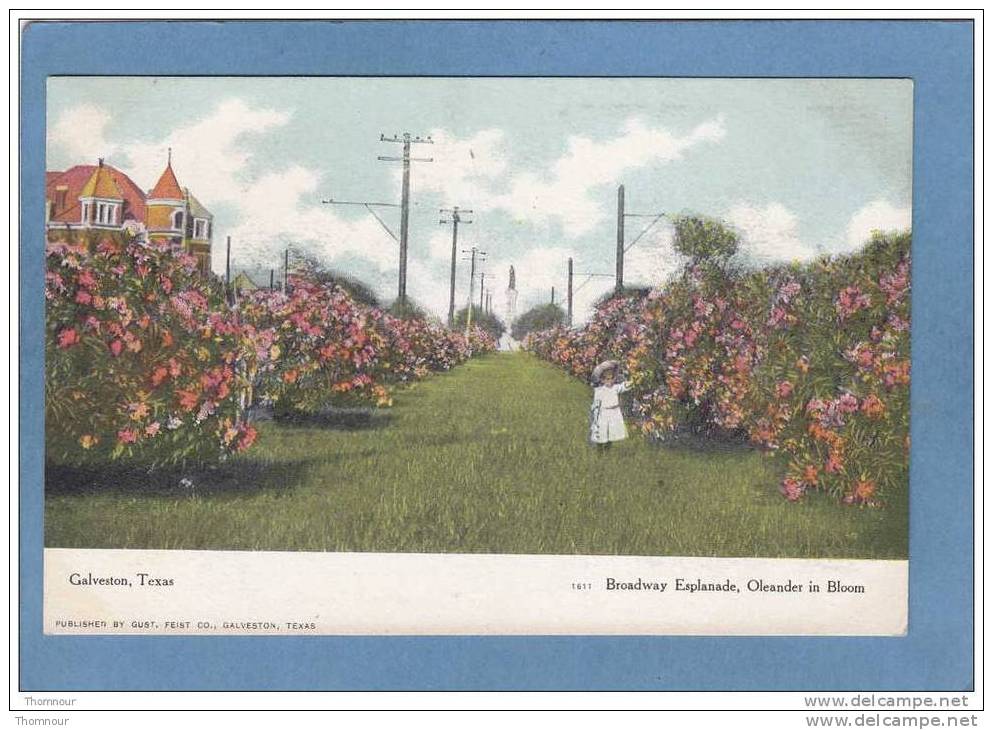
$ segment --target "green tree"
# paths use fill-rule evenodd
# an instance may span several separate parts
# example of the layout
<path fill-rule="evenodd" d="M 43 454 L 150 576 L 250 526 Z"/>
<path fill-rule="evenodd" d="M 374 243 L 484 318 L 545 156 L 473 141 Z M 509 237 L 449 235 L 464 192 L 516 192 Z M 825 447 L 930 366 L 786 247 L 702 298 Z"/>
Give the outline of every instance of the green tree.
<path fill-rule="evenodd" d="M 551 303 L 537 306 L 524 313 L 513 322 L 511 332 L 514 339 L 521 340 L 530 332 L 548 329 L 564 324 L 566 320 L 566 313 L 559 305 Z"/>
<path fill-rule="evenodd" d="M 349 294 L 356 302 L 370 306 L 380 306 L 380 302 L 372 289 L 364 283 L 348 274 L 329 268 L 316 257 L 308 253 L 290 250 L 290 276 L 296 275 L 328 286 L 338 286 Z"/>
<path fill-rule="evenodd" d="M 478 326 L 486 331 L 496 339 L 500 338 L 505 330 L 505 325 L 495 314 L 482 310 L 477 306 L 473 305 L 472 310 L 472 325 Z M 464 329 L 466 324 L 467 308 L 464 307 L 456 312 L 454 327 L 456 329 Z"/>
<path fill-rule="evenodd" d="M 699 215 L 680 215 L 673 219 L 675 234 L 673 242 L 674 249 L 688 258 L 691 265 L 711 263 L 720 268 L 725 268 L 729 260 L 738 250 L 740 242 L 739 235 L 723 221 Z"/>

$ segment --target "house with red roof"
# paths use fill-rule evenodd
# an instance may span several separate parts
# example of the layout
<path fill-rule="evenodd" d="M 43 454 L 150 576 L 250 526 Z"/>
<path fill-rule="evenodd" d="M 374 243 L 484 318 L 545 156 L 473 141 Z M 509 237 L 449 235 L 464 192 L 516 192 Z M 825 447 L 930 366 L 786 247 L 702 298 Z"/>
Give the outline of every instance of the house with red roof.
<path fill-rule="evenodd" d="M 210 270 L 213 215 L 185 188 L 180 185 L 172 168 L 170 152 L 166 167 L 155 186 L 146 194 L 128 175 L 100 159 L 97 165 L 77 165 L 63 172 L 46 172 L 46 226 L 50 232 L 64 232 L 71 240 L 86 240 L 102 231 L 127 231 L 151 242 L 165 243 L 196 256 L 201 270 L 207 274 Z"/>

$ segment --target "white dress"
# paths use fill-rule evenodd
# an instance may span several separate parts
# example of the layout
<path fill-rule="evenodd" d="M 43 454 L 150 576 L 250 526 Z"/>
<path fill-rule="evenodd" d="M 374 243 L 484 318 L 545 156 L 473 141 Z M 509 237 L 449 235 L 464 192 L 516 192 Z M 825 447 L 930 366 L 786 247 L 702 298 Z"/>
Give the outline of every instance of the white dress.
<path fill-rule="evenodd" d="M 619 394 L 626 391 L 631 387 L 629 382 L 607 386 L 602 385 L 595 388 L 590 413 L 590 442 L 598 444 L 622 440 L 626 438 L 626 429 L 619 402 Z"/>

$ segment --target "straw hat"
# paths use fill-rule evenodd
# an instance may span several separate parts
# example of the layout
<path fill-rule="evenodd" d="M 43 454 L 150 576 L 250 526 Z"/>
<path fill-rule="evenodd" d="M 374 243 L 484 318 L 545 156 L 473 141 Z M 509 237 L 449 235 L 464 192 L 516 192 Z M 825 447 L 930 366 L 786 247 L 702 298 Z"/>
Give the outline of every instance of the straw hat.
<path fill-rule="evenodd" d="M 599 383 L 604 374 L 609 371 L 616 371 L 618 368 L 618 363 L 614 360 L 606 360 L 597 365 L 592 372 L 591 378 L 594 383 Z"/>

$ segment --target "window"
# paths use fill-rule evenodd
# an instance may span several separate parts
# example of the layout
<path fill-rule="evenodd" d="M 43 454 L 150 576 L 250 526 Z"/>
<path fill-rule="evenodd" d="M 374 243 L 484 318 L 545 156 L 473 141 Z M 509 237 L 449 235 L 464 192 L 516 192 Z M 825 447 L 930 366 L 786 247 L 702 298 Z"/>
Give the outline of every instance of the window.
<path fill-rule="evenodd" d="M 182 211 L 175 211 L 173 215 L 173 223 L 172 227 L 177 230 L 183 228 L 184 216 Z"/>
<path fill-rule="evenodd" d="M 208 236 L 208 220 L 198 218 L 194 220 L 194 238 L 201 239 L 206 239 Z"/>
<path fill-rule="evenodd" d="M 82 207 L 81 222 L 85 223 L 89 222 L 90 218 L 90 203 L 83 203 Z"/>

